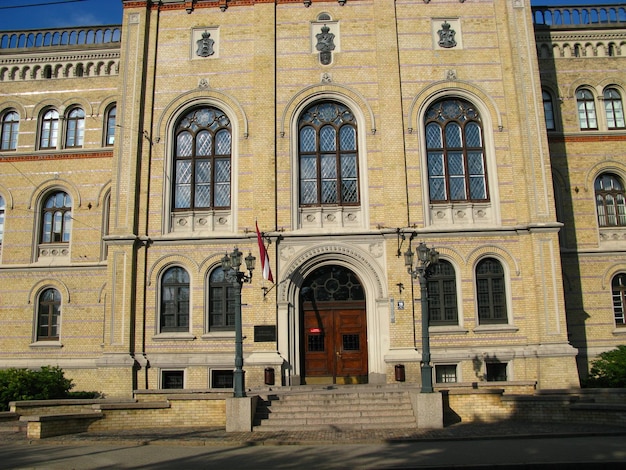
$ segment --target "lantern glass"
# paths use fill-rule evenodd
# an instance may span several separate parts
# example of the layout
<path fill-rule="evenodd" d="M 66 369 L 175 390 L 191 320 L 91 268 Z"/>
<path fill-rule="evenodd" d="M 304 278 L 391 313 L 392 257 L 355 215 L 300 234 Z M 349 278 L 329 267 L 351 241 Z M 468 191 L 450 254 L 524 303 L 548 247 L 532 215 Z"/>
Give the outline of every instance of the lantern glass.
<path fill-rule="evenodd" d="M 414 256 L 413 252 L 409 249 L 404 253 L 405 265 L 409 269 L 413 267 L 413 262 Z"/>
<path fill-rule="evenodd" d="M 223 258 L 221 260 L 222 269 L 225 271 L 226 271 L 230 270 L 232 266 L 231 264 L 231 260 L 227 253 L 225 254 Z"/>
<path fill-rule="evenodd" d="M 237 270 L 239 269 L 239 266 L 241 266 L 241 262 L 242 252 L 239 251 L 237 247 L 235 247 L 233 251 L 230 255 L 231 259 L 231 266 Z"/>
<path fill-rule="evenodd" d="M 420 243 L 417 250 L 418 252 L 418 256 L 419 260 L 423 263 L 429 261 L 431 257 L 430 254 L 430 249 L 422 242 L 420 242 Z"/>
<path fill-rule="evenodd" d="M 255 266 L 256 258 L 249 253 L 249 255 L 245 258 L 245 262 L 247 270 L 251 272 L 254 270 Z"/>

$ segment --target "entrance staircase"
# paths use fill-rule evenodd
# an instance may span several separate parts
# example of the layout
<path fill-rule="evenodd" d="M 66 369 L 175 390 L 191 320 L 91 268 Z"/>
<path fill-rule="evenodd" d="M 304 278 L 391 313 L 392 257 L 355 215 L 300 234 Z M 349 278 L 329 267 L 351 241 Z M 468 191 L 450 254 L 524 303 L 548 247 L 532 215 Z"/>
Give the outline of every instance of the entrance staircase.
<path fill-rule="evenodd" d="M 260 431 L 351 430 L 413 428 L 417 426 L 416 419 L 408 390 L 400 388 L 361 385 L 357 386 L 331 386 L 317 389 L 302 387 L 288 391 L 283 390 L 265 395 L 261 394 L 257 406 L 254 424 L 254 431 Z"/>

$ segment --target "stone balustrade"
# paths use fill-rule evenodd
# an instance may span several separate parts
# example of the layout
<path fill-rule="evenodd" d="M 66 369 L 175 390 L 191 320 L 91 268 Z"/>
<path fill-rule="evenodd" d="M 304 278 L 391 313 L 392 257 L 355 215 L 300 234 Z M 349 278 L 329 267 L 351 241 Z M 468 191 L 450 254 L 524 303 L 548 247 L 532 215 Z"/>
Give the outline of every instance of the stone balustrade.
<path fill-rule="evenodd" d="M 538 7 L 532 8 L 533 14 L 533 19 L 535 26 L 544 25 L 553 28 L 557 28 L 561 27 L 565 28 L 574 26 L 578 28 L 587 26 L 592 27 L 596 27 L 604 25 L 609 25 L 614 26 L 621 23 L 626 23 L 626 5 L 604 4 L 591 4 L 587 6 Z"/>
<path fill-rule="evenodd" d="M 57 28 L 41 30 L 0 31 L 0 50 L 10 50 L 34 48 L 47 48 L 85 46 L 86 45 L 100 45 L 121 42 L 122 29 L 121 25 L 102 25 L 98 26 L 73 27 L 69 28 Z"/>

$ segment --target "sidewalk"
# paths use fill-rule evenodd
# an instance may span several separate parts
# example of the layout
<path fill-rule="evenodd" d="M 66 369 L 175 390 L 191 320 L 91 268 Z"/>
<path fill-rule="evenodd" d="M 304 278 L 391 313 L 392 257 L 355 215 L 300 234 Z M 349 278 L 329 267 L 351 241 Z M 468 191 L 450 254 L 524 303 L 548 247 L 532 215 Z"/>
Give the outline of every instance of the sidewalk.
<path fill-rule="evenodd" d="M 511 421 L 505 421 L 496 423 L 460 423 L 438 430 L 396 429 L 372 430 L 347 430 L 331 429 L 315 431 L 268 432 L 264 431 L 228 433 L 222 428 L 202 427 L 184 428 L 132 429 L 122 431 L 108 432 L 92 432 L 47 438 L 40 440 L 28 440 L 24 433 L 3 431 L 0 435 L 0 442 L 15 444 L 94 445 L 99 444 L 125 446 L 159 445 L 176 446 L 245 446 L 375 444 L 412 442 L 543 438 L 590 436 L 626 436 L 626 427 L 608 427 L 600 425 L 594 425 L 559 423 L 534 423 Z"/>

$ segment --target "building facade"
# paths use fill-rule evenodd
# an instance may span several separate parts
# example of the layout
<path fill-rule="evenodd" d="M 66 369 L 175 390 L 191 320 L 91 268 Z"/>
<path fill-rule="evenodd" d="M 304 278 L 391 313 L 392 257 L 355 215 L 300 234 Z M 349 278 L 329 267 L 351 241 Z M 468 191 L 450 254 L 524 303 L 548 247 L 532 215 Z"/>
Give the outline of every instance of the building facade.
<path fill-rule="evenodd" d="M 404 253 L 422 242 L 441 253 L 428 278 L 429 337 L 435 383 L 498 381 L 535 384 L 542 389 L 578 386 L 592 357 L 621 343 L 626 272 L 624 196 L 626 165 L 618 143 L 626 139 L 622 106 L 626 48 L 625 7 L 586 7 L 570 18 L 571 9 L 531 9 L 528 0 L 338 1 L 124 1 L 122 26 L 0 33 L 0 77 L 2 250 L 0 268 L 0 308 L 5 327 L 0 339 L 0 367 L 61 366 L 80 389 L 127 397 L 136 389 L 220 389 L 232 387 L 238 291 L 224 273 L 220 260 L 235 247 L 257 257 L 257 268 L 241 293 L 244 363 L 246 386 L 281 385 L 394 382 L 402 368 L 406 381 L 420 383 L 422 345 L 420 287 L 405 267 Z M 257 227 L 268 253 L 273 280 L 261 273 Z"/>

